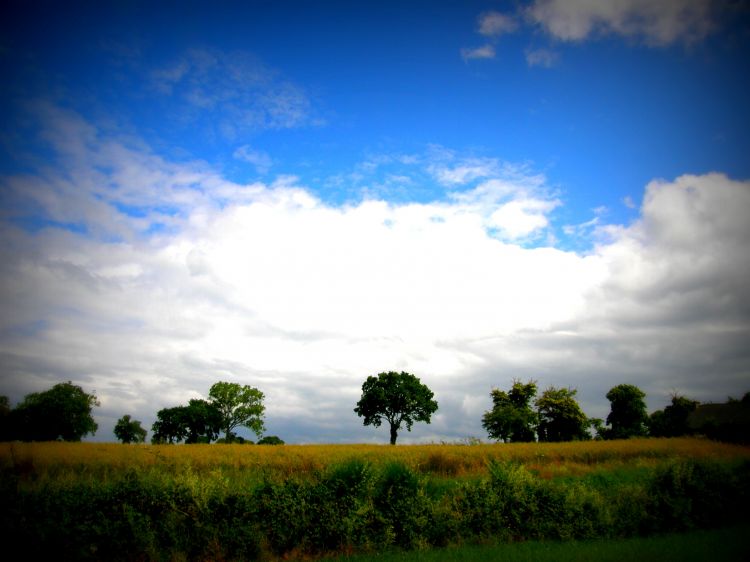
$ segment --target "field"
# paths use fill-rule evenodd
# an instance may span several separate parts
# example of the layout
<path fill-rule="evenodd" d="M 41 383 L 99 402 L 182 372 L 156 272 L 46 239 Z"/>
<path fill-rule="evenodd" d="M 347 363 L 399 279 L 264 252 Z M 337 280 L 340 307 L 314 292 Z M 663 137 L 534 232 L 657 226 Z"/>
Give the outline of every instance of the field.
<path fill-rule="evenodd" d="M 425 552 L 435 548 L 541 540 L 565 541 L 610 540 L 740 524 L 747 520 L 750 495 L 750 448 L 688 438 L 549 444 L 388 446 L 347 445 L 296 446 L 198 445 L 159 446 L 82 443 L 0 443 L 0 459 L 3 541 L 28 556 L 64 552 L 69 559 L 146 560 L 297 559 L 399 550 Z"/>

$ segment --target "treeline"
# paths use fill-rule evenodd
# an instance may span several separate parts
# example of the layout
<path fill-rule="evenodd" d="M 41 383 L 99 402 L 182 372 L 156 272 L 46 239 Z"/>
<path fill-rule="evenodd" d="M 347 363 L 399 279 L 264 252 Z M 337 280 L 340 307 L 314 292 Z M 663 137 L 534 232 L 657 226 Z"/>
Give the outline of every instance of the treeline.
<path fill-rule="evenodd" d="M 610 389 L 606 396 L 612 406 L 606 420 L 587 417 L 576 400 L 577 389 L 550 386 L 539 395 L 536 381 L 523 382 L 515 379 L 508 391 L 495 388 L 490 393 L 493 407 L 482 415 L 482 425 L 492 439 L 504 442 L 555 442 L 594 439 L 625 439 L 633 437 L 674 437 L 699 434 L 718 440 L 747 443 L 750 439 L 750 391 L 740 399 L 730 398 L 726 404 L 706 404 L 675 394 L 665 408 L 647 415 L 644 391 L 631 384 L 620 384 Z M 158 410 L 152 429 L 151 442 L 156 444 L 187 443 L 254 443 L 236 434 L 238 428 L 245 427 L 259 437 L 258 444 L 284 444 L 278 436 L 264 436 L 264 394 L 252 386 L 218 381 L 210 388 L 207 399 L 191 399 L 187 404 Z M 29 394 L 15 408 L 11 408 L 7 397 L 0 395 L 0 440 L 43 441 L 59 440 L 79 441 L 86 435 L 95 433 L 98 427 L 92 415 L 93 406 L 100 406 L 97 397 L 69 381 L 54 386 L 48 391 Z M 364 425 L 380 426 L 383 420 L 390 425 L 390 442 L 394 445 L 402 425 L 410 431 L 414 422 L 429 422 L 438 407 L 432 391 L 415 376 L 404 372 L 384 372 L 367 378 L 362 387 L 362 395 L 354 410 L 363 420 Z M 148 431 L 139 422 L 124 414 L 114 427 L 115 436 L 124 443 L 145 442 Z"/>
<path fill-rule="evenodd" d="M 555 442 L 594 439 L 625 439 L 633 437 L 675 437 L 699 434 L 724 441 L 747 442 L 750 428 L 750 392 L 746 393 L 741 400 L 730 398 L 727 404 L 705 404 L 674 393 L 669 405 L 648 415 L 643 391 L 634 385 L 622 384 L 614 387 L 605 395 L 612 405 L 606 420 L 586 417 L 576 399 L 577 389 L 549 387 L 538 398 L 536 381 L 523 382 L 515 379 L 509 391 L 493 389 L 491 393 L 493 408 L 485 413 L 481 421 L 491 438 L 506 442 Z"/>
<path fill-rule="evenodd" d="M 482 424 L 491 439 L 506 442 L 555 442 L 594 439 L 625 439 L 633 437 L 673 437 L 695 434 L 701 434 L 727 441 L 746 442 L 750 433 L 750 393 L 746 393 L 742 400 L 730 399 L 729 405 L 711 404 L 702 409 L 699 402 L 675 394 L 667 407 L 648 415 L 643 391 L 634 385 L 622 384 L 613 387 L 606 395 L 612 406 L 606 420 L 586 417 L 576 399 L 577 389 L 549 387 L 537 398 L 537 383 L 533 380 L 525 383 L 515 378 L 508 392 L 496 388 L 491 391 L 492 409 L 483 413 Z M 362 396 L 354 411 L 364 419 L 363 424 L 379 427 L 384 420 L 390 424 L 390 444 L 395 444 L 398 432 L 404 424 L 409 431 L 415 421 L 430 423 L 431 415 L 439 409 L 431 390 L 412 374 L 401 372 L 385 372 L 367 378 L 362 387 Z M 733 415 L 728 415 L 727 411 L 731 406 Z M 711 415 L 705 410 L 711 406 Z"/>
<path fill-rule="evenodd" d="M 280 438 L 272 435 L 261 437 L 265 428 L 263 418 L 265 410 L 263 393 L 254 387 L 226 382 L 217 382 L 210 388 L 208 399 L 191 399 L 188 404 L 159 410 L 152 428 L 152 443 L 209 443 L 215 440 L 225 443 L 253 443 L 235 434 L 238 427 L 246 427 L 260 437 L 259 444 L 284 444 Z M 7 396 L 0 396 L 0 440 L 41 441 L 79 441 L 88 434 L 94 435 L 98 427 L 91 410 L 100 404 L 95 394 L 86 392 L 80 387 L 69 381 L 52 386 L 51 390 L 29 394 L 15 408 L 11 408 Z M 139 420 L 134 420 L 129 414 L 121 417 L 114 427 L 115 436 L 123 443 L 135 443 L 144 442 L 148 433 Z M 218 440 L 221 431 L 225 436 Z"/>

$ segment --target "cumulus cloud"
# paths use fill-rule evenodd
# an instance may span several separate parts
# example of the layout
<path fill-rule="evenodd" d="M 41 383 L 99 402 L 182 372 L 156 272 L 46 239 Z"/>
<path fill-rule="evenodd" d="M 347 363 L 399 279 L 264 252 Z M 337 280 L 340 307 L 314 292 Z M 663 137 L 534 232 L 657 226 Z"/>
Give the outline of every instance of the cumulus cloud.
<path fill-rule="evenodd" d="M 292 442 L 385 440 L 385 434 L 362 426 L 352 411 L 365 377 L 387 369 L 414 372 L 436 392 L 441 414 L 430 426 L 419 424 L 404 442 L 484 436 L 480 423 L 492 386 L 507 386 L 513 377 L 536 378 L 541 385 L 576 385 L 588 414 L 606 416 L 604 394 L 614 383 L 631 382 L 643 386 L 654 406 L 663 406 L 674 387 L 703 401 L 746 390 L 750 304 L 745 283 L 750 276 L 749 227 L 743 210 L 750 208 L 750 185 L 716 173 L 648 184 L 638 220 L 628 226 L 599 224 L 600 244 L 583 254 L 540 243 L 526 248 L 516 239 L 544 229 L 559 201 L 547 193 L 544 178 L 518 166 L 477 181 L 443 199 L 419 203 L 367 199 L 345 205 L 326 204 L 290 175 L 271 184 L 235 185 L 199 164 L 168 162 L 142 145 L 127 145 L 72 115 L 52 112 L 69 139 L 67 157 L 49 163 L 55 171 L 1 178 L 19 201 L 26 195 L 19 182 L 36 193 L 14 212 L 33 209 L 38 216 L 58 216 L 27 230 L 4 221 L 0 235 L 0 384 L 13 400 L 68 378 L 101 396 L 99 439 L 112 439 L 111 428 L 119 416 L 129 412 L 149 426 L 158 410 L 205 394 L 213 381 L 232 380 L 259 387 L 268 395 L 268 430 Z M 461 157 L 440 150 L 432 152 L 433 164 L 439 156 L 461 166 Z M 165 206 L 172 208 L 170 229 L 160 229 Z M 130 235 L 113 236 L 104 219 Z M 45 134 L 50 141 L 62 137 L 50 127 Z M 81 171 L 90 165 L 98 170 L 95 178 Z M 67 207 L 61 193 L 78 198 Z"/>
<path fill-rule="evenodd" d="M 711 0 L 666 0 L 655 2 L 648 0 L 620 0 L 603 2 L 587 0 L 536 0 L 526 11 L 528 17 L 555 38 L 566 41 L 582 41 L 592 36 L 612 34 L 639 39 L 650 45 L 664 46 L 676 43 L 692 43 L 702 40 L 716 28 Z"/>

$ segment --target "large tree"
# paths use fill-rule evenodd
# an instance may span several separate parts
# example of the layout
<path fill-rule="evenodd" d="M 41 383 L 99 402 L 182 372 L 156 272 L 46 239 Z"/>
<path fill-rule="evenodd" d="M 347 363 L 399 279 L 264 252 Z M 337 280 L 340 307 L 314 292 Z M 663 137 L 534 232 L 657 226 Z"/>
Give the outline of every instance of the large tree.
<path fill-rule="evenodd" d="M 606 397 L 611 403 L 611 410 L 605 422 L 611 427 L 605 434 L 610 439 L 624 439 L 632 437 L 645 436 L 648 417 L 646 412 L 645 393 L 636 386 L 628 384 L 621 384 L 614 387 L 607 393 Z"/>
<path fill-rule="evenodd" d="M 485 412 L 481 423 L 491 438 L 508 442 L 527 442 L 534 441 L 537 416 L 531 406 L 531 402 L 536 394 L 537 388 L 535 380 L 525 384 L 514 378 L 511 389 L 507 392 L 497 389 L 491 391 L 493 406 L 491 410 Z"/>
<path fill-rule="evenodd" d="M 92 416 L 92 408 L 99 405 L 96 395 L 84 392 L 82 388 L 69 382 L 55 384 L 50 390 L 29 394 L 10 414 L 11 431 L 14 438 L 27 441 L 47 441 L 61 439 L 67 441 L 79 441 L 87 434 L 94 434 L 99 427 Z"/>
<path fill-rule="evenodd" d="M 222 419 L 221 428 L 224 432 L 227 442 L 231 441 L 232 430 L 237 427 L 244 426 L 251 430 L 259 437 L 265 429 L 263 419 L 265 408 L 263 404 L 264 394 L 259 390 L 250 386 L 227 382 L 217 382 L 209 389 L 209 400 L 219 411 Z"/>
<path fill-rule="evenodd" d="M 539 441 L 556 442 L 589 439 L 587 428 L 590 422 L 583 412 L 575 398 L 577 390 L 568 388 L 561 388 L 549 387 L 535 402 L 538 415 L 538 435 Z"/>
<path fill-rule="evenodd" d="M 126 444 L 131 443 L 143 443 L 147 434 L 147 430 L 142 427 L 140 420 L 132 420 L 130 415 L 125 415 L 119 419 L 114 428 L 114 434 L 121 442 Z"/>
<path fill-rule="evenodd" d="M 362 395 L 354 410 L 359 416 L 364 418 L 364 425 L 372 425 L 379 428 L 384 419 L 390 424 L 390 444 L 395 445 L 398 432 L 403 423 L 410 432 L 414 421 L 430 423 L 431 415 L 438 409 L 438 403 L 433 399 L 434 393 L 414 375 L 404 372 L 381 372 L 376 376 L 369 376 L 362 386 Z"/>

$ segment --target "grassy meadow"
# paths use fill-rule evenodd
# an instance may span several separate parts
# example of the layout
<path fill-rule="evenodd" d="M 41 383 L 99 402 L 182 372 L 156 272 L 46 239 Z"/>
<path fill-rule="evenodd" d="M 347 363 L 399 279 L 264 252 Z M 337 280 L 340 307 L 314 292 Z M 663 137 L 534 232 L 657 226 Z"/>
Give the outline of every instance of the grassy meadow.
<path fill-rule="evenodd" d="M 694 438 L 560 443 L 386 446 L 366 445 L 130 445 L 87 443 L 0 443 L 0 461 L 3 540 L 32 556 L 64 552 L 69 559 L 156 560 L 306 559 L 345 554 L 396 551 L 424 552 L 435 548 L 534 541 L 606 541 L 722 527 L 746 522 L 750 495 L 750 448 Z"/>

